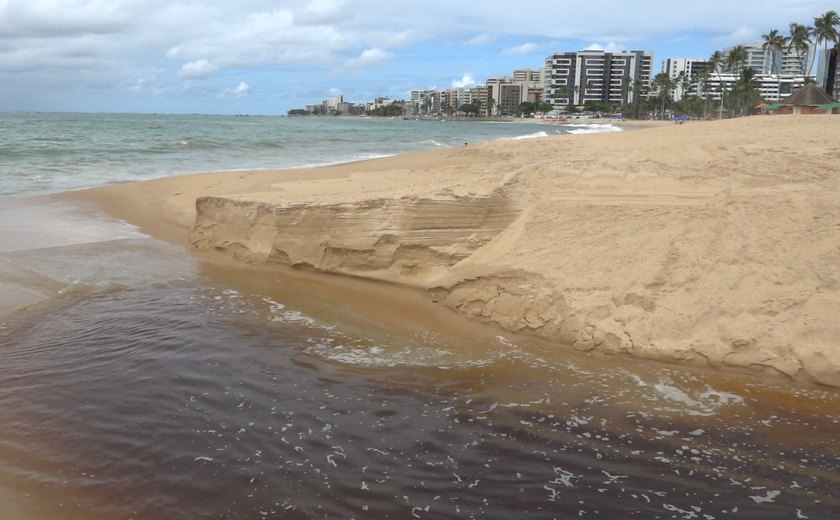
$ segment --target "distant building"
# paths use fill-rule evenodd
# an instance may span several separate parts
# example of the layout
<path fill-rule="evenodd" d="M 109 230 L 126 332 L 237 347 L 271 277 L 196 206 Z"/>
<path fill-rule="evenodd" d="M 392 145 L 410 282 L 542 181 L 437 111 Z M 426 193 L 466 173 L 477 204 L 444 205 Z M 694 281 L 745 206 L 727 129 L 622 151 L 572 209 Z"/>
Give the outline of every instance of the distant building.
<path fill-rule="evenodd" d="M 441 92 L 437 90 L 432 89 L 430 90 L 417 90 L 411 91 L 411 97 L 409 111 L 410 115 L 421 116 L 439 115 L 441 112 Z"/>
<path fill-rule="evenodd" d="M 619 105 L 630 104 L 641 94 L 641 90 L 649 88 L 651 83 L 653 54 L 641 51 L 611 52 L 592 50 L 587 51 L 555 53 L 546 58 L 545 93 L 545 100 L 560 109 L 570 105 L 581 106 L 588 102 L 603 102 Z"/>
<path fill-rule="evenodd" d="M 520 69 L 513 71 L 513 76 L 507 76 L 500 78 L 489 78 L 485 84 L 488 90 L 488 99 L 491 100 L 490 115 L 519 115 L 521 104 L 526 102 L 539 103 L 543 98 L 543 89 L 545 74 L 545 69 Z"/>
<path fill-rule="evenodd" d="M 769 49 L 765 51 L 763 42 L 742 44 L 747 52 L 747 58 L 745 66 L 752 68 L 757 74 L 780 74 L 787 75 L 806 74 L 815 57 L 815 49 L 814 45 L 809 45 L 808 49 L 802 56 L 798 55 L 796 49 L 788 47 L 784 48 L 781 52 L 773 53 Z M 723 50 L 724 57 L 728 57 L 734 47 L 730 47 Z"/>
<path fill-rule="evenodd" d="M 832 61 L 832 49 L 827 50 L 823 49 L 819 53 L 820 58 L 816 76 L 816 82 L 826 93 L 836 99 L 840 96 L 840 67 L 837 66 L 836 58 Z M 829 73 L 832 72 L 833 80 L 829 82 Z"/>
<path fill-rule="evenodd" d="M 805 76 L 801 75 L 758 74 L 754 80 L 754 84 L 759 94 L 764 100 L 769 102 L 780 101 L 805 85 Z M 720 100 L 722 93 L 732 92 L 740 76 L 730 73 L 714 73 L 709 75 L 706 92 L 703 90 L 698 82 L 692 84 L 686 93 L 696 95 L 702 99 Z"/>
<path fill-rule="evenodd" d="M 703 59 L 695 58 L 668 58 L 661 61 L 661 72 L 666 74 L 675 82 L 676 86 L 673 93 L 673 100 L 680 101 L 687 92 L 691 90 L 691 86 L 703 71 L 708 69 L 708 61 Z"/>

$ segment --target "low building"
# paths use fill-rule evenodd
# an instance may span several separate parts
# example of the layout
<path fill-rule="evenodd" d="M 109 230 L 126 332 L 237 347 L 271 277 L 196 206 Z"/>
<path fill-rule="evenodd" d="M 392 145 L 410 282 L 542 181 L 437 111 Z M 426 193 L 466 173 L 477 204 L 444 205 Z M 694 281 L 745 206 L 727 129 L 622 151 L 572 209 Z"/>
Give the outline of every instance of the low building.
<path fill-rule="evenodd" d="M 809 114 L 825 114 L 825 111 L 818 106 L 835 101 L 827 93 L 815 84 L 808 84 L 797 91 L 780 102 L 781 108 L 778 109 L 777 113 L 782 114 L 804 115 Z"/>

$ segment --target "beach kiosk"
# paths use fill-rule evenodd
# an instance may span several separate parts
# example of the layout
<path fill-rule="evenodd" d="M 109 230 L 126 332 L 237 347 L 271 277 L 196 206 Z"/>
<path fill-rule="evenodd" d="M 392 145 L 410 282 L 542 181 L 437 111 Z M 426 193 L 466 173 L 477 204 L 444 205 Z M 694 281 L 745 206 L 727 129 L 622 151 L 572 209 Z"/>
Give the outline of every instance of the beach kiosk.
<path fill-rule="evenodd" d="M 825 110 L 819 106 L 834 102 L 834 100 L 823 90 L 815 84 L 809 83 L 779 102 L 778 114 L 791 114 L 795 115 L 816 114 L 824 114 Z"/>

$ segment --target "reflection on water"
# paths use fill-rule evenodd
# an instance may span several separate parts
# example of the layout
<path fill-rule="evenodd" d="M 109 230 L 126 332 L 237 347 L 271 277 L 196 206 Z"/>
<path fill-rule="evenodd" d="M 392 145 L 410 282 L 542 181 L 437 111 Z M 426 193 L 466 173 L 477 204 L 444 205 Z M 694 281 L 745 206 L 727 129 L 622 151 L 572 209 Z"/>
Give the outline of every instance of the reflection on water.
<path fill-rule="evenodd" d="M 59 282 L 62 265 L 98 265 L 91 275 L 109 284 L 77 282 L 75 288 L 27 311 L 0 321 L 0 495 L 15 498 L 0 505 L 0 516 L 28 518 L 582 518 L 829 518 L 838 511 L 840 398 L 831 390 L 695 372 L 545 349 L 494 334 L 469 340 L 432 331 L 395 332 L 336 311 L 328 302 L 277 283 L 270 273 L 238 281 L 221 270 L 203 271 L 169 247 L 145 238 L 53 249 L 48 256 L 27 251 L 29 267 Z"/>

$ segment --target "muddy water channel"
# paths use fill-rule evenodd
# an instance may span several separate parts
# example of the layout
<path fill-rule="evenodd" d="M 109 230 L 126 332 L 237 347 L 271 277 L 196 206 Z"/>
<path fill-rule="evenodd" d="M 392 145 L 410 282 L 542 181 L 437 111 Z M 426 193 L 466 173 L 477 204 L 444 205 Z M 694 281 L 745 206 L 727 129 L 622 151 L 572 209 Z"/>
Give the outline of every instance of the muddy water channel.
<path fill-rule="evenodd" d="M 538 347 L 495 333 L 474 337 L 417 328 L 389 329 L 300 289 L 287 287 L 268 274 L 242 276 L 202 267 L 174 248 L 144 237 L 2 255 L 8 273 L 23 265 L 36 284 L 39 276 L 65 287 L 49 299 L 0 321 L 0 517 L 30 519 L 361 518 L 697 518 L 833 518 L 840 512 L 840 397 L 836 391 L 746 375 L 716 374 Z"/>

